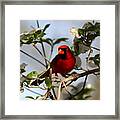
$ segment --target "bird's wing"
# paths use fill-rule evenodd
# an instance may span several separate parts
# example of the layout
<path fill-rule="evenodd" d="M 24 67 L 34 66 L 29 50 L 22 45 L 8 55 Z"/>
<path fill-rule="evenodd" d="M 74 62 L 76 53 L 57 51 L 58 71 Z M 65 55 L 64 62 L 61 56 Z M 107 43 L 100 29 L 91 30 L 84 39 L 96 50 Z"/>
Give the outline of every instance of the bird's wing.
<path fill-rule="evenodd" d="M 60 58 L 60 56 L 58 55 L 56 55 L 50 64 L 51 68 L 53 68 L 56 63 L 57 63 Z"/>

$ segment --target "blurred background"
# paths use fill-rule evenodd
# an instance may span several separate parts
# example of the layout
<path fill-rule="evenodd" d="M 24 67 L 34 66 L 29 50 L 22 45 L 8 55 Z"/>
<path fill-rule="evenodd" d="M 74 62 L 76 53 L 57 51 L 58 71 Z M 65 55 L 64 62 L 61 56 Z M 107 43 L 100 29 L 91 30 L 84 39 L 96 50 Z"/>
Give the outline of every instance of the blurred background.
<path fill-rule="evenodd" d="M 39 25 L 42 30 L 46 24 L 50 24 L 49 28 L 46 30 L 46 34 L 45 37 L 47 38 L 56 39 L 64 37 L 64 38 L 68 38 L 67 42 L 62 42 L 54 47 L 53 53 L 51 59 L 52 60 L 57 54 L 57 50 L 58 46 L 65 44 L 69 46 L 71 46 L 73 43 L 74 36 L 70 33 L 70 29 L 73 28 L 80 28 L 87 22 L 92 22 L 92 20 L 39 20 Z M 25 75 L 26 73 L 26 75 L 32 71 L 36 71 L 41 72 L 45 70 L 45 68 L 37 62 L 22 53 L 20 53 L 20 64 L 25 63 L 27 64 Z M 100 98 L 100 78 L 95 76 L 92 74 L 88 76 L 88 77 L 86 86 L 95 88 L 95 91 L 91 92 L 91 96 L 93 96 L 88 99 L 90 100 L 99 100 Z M 36 20 L 21 20 L 20 23 L 20 33 L 27 32 L 37 28 L 37 24 Z M 33 45 L 23 45 L 20 49 L 24 50 L 24 51 L 38 59 L 42 62 L 44 62 L 44 60 L 32 46 Z M 79 55 L 80 59 L 80 61 L 79 61 L 82 68 L 86 69 L 86 70 L 90 68 L 91 69 L 95 67 L 95 66 L 86 62 L 86 58 L 88 54 L 89 53 L 84 53 Z M 20 99 L 22 100 L 26 100 L 25 96 L 35 96 L 37 95 L 25 89 L 23 93 L 20 93 Z M 93 46 L 100 49 L 100 37 L 96 37 L 94 41 L 92 42 L 92 46 Z M 44 43 L 46 55 L 49 60 L 50 57 L 50 48 L 48 44 Z M 79 83 L 81 83 L 84 81 L 84 77 L 80 78 L 76 82 L 72 83 L 79 88 Z M 40 89 L 34 88 L 32 88 L 32 90 L 39 93 L 41 92 Z M 99 51 L 95 50 L 94 49 L 92 54 L 94 57 L 94 55 L 99 53 Z M 41 46 L 39 45 L 36 46 L 42 51 Z M 64 98 L 66 97 L 66 93 L 64 93 L 62 97 Z M 96 20 L 95 20 L 95 22 L 101 22 Z"/>

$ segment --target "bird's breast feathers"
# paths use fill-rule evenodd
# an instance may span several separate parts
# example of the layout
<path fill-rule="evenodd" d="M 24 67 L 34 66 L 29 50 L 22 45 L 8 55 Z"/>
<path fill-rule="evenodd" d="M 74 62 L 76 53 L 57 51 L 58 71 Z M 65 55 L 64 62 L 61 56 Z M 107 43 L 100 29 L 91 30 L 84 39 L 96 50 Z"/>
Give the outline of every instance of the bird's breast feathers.
<path fill-rule="evenodd" d="M 55 57 L 55 61 L 52 63 L 53 73 L 58 73 L 65 74 L 69 72 L 74 68 L 75 64 L 75 58 L 73 56 L 69 56 L 65 59 L 59 58 L 59 56 L 57 56 L 57 60 Z"/>

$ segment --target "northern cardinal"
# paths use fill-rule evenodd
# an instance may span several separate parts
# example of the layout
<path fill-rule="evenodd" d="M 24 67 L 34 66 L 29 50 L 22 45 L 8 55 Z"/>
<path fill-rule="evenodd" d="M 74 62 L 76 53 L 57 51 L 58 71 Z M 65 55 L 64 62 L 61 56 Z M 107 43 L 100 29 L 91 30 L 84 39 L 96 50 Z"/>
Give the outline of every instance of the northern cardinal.
<path fill-rule="evenodd" d="M 76 61 L 76 60 L 70 49 L 67 45 L 61 45 L 63 46 L 59 46 L 58 49 L 58 53 L 52 61 L 51 64 L 51 66 L 53 73 L 58 74 L 56 73 L 61 73 L 59 74 L 64 75 L 69 72 L 74 68 Z"/>
<path fill-rule="evenodd" d="M 50 64 L 50 66 L 52 69 L 52 73 L 55 73 L 57 76 L 57 73 L 59 73 L 64 76 L 65 76 L 65 74 L 69 72 L 74 68 L 76 61 L 76 60 L 73 54 L 70 49 L 67 45 L 62 45 L 58 47 L 58 53 L 55 57 Z M 49 70 L 44 73 L 44 74 L 39 77 L 42 78 L 46 76 L 49 76 L 50 70 L 49 68 Z M 33 85 L 37 84 L 36 83 L 35 80 L 32 84 Z M 37 81 L 38 83 L 42 83 L 42 81 L 40 82 L 41 81 Z"/>

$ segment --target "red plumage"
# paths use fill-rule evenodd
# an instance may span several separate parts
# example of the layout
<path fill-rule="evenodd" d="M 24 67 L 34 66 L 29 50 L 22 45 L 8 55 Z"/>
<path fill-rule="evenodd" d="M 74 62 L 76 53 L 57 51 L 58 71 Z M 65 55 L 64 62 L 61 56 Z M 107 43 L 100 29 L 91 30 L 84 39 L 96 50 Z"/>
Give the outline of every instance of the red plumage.
<path fill-rule="evenodd" d="M 61 45 L 63 46 L 59 46 L 58 49 L 58 53 L 52 61 L 50 65 L 50 66 L 52 69 L 52 73 L 55 73 L 57 76 L 57 73 L 59 73 L 64 76 L 65 76 L 65 74 L 69 72 L 74 68 L 76 61 L 76 60 L 73 54 L 70 49 L 67 45 Z M 40 76 L 40 78 L 43 78 L 49 76 L 50 72 L 50 69 L 47 70 L 47 71 Z M 34 81 L 30 84 L 33 85 L 37 85 L 42 83 L 44 81 L 42 80 L 38 80 Z"/>
<path fill-rule="evenodd" d="M 62 74 L 63 75 L 64 75 L 69 72 L 74 68 L 76 61 L 76 60 L 70 49 L 67 45 L 63 45 L 59 47 L 58 48 L 58 53 L 52 61 L 51 64 L 51 66 L 53 73 L 57 74 L 58 73 Z"/>

